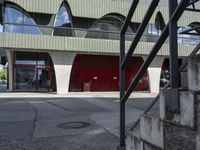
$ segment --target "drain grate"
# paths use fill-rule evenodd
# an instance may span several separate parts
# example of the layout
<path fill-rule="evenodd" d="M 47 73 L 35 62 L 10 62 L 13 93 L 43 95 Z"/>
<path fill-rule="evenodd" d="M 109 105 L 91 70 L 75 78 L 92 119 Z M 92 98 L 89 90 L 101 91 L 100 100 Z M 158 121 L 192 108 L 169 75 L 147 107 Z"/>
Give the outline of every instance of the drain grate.
<path fill-rule="evenodd" d="M 66 129 L 78 129 L 85 128 L 91 125 L 89 124 L 91 123 L 85 122 L 64 122 L 66 123 L 61 123 L 57 125 L 59 128 Z"/>

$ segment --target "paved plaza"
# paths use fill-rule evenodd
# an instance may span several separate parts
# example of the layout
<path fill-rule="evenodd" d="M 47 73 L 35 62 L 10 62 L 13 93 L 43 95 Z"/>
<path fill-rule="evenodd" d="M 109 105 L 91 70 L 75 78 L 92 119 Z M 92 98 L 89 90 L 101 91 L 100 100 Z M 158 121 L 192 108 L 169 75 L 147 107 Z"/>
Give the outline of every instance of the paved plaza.
<path fill-rule="evenodd" d="M 37 98 L 37 96 L 31 98 L 19 96 L 19 98 L 16 93 L 16 97 L 5 97 L 0 99 L 0 150 L 114 150 L 119 143 L 119 101 L 117 98 L 83 97 L 78 98 L 68 97 L 49 97 Z M 130 127 L 148 104 L 150 103 L 152 98 L 137 98 L 129 101 L 127 105 L 127 127 Z M 153 111 L 156 111 L 157 107 L 156 105 Z"/>

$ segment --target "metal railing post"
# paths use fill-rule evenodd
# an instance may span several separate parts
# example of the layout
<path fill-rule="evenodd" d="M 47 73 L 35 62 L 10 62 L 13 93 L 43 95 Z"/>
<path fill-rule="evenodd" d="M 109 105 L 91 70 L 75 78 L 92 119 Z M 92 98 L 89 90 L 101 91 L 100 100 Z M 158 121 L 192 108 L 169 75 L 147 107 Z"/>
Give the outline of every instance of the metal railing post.
<path fill-rule="evenodd" d="M 125 57 L 125 34 L 129 25 L 131 21 L 131 19 L 134 13 L 139 2 L 139 0 L 133 0 L 133 1 L 126 19 L 123 25 L 120 35 L 120 58 L 119 62 L 120 62 L 119 68 L 120 72 L 120 91 L 120 143 L 119 147 L 116 147 L 120 150 L 125 150 L 126 148 L 125 140 L 126 136 L 125 118 L 125 102 L 121 101 L 121 100 L 125 94 L 125 68 L 127 67 L 121 68 L 121 65 Z"/>
<path fill-rule="evenodd" d="M 177 39 L 178 41 L 177 32 L 177 21 L 179 20 L 174 19 L 170 19 L 169 24 L 169 43 L 170 61 L 170 89 L 168 89 L 166 93 L 167 93 L 166 96 L 169 97 L 166 102 L 166 108 L 170 111 L 174 111 L 179 112 L 179 93 L 178 89 L 179 85 L 178 60 L 178 44 Z M 177 0 L 169 0 L 169 17 L 171 17 L 175 11 L 178 5 Z M 181 9 L 186 9 L 184 8 L 183 8 Z"/>
<path fill-rule="evenodd" d="M 120 148 L 121 150 L 125 149 L 125 103 L 120 101 Z M 121 100 L 124 95 L 125 93 L 125 68 L 121 68 L 119 65 L 120 73 L 120 98 Z M 123 61 L 125 56 L 125 36 L 126 35 L 122 34 L 120 36 L 120 65 Z"/>

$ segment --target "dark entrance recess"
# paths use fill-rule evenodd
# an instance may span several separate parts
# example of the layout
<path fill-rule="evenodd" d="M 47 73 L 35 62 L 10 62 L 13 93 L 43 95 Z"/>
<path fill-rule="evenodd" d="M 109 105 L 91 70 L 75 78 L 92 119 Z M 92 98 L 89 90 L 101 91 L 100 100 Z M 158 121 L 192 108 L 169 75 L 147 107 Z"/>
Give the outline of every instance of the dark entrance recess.
<path fill-rule="evenodd" d="M 14 71 L 14 90 L 17 91 L 34 91 L 45 92 L 56 91 L 55 75 L 52 61 L 48 53 L 41 53 L 21 52 L 15 52 Z"/>
<path fill-rule="evenodd" d="M 70 91 L 119 91 L 119 57 L 117 56 L 95 55 L 82 55 L 78 54 L 75 59 L 72 70 L 70 82 Z M 128 86 L 139 69 L 142 63 L 143 63 L 143 59 L 140 57 L 135 57 L 129 59 L 128 64 L 126 70 L 127 74 L 126 79 L 126 88 L 128 88 Z M 148 79 L 147 72 L 142 79 L 140 81 L 137 87 L 136 88 L 137 91 L 145 91 L 149 90 Z"/>
<path fill-rule="evenodd" d="M 167 58 L 166 58 L 163 63 L 161 72 L 160 81 L 160 87 L 164 88 L 162 87 L 166 86 L 166 84 L 169 84 L 170 80 L 170 60 Z M 178 59 L 178 66 L 180 69 L 181 65 L 185 64 L 182 62 L 182 59 Z M 179 72 L 178 77 L 179 79 L 178 84 L 180 87 L 181 82 L 180 79 L 180 75 L 181 75 Z"/>

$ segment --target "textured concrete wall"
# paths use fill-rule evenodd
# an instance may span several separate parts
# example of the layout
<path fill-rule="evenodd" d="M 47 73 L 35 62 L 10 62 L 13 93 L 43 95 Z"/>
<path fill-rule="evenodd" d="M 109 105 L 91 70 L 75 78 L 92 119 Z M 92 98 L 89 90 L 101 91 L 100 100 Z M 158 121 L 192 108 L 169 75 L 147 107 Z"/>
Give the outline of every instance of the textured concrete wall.
<path fill-rule="evenodd" d="M 143 148 L 142 150 L 161 150 L 161 148 L 155 146 L 145 142 L 144 141 Z"/>
<path fill-rule="evenodd" d="M 168 150 L 199 150 L 200 148 L 200 92 L 199 94 L 200 86 L 200 55 L 196 55 L 195 57 L 189 58 L 188 73 L 188 77 L 189 91 L 181 91 L 180 94 L 180 113 L 171 113 L 172 119 L 173 120 L 170 120 L 166 119 L 165 126 L 164 125 L 165 133 L 165 149 Z M 166 113 L 166 118 L 168 117 Z"/>
<path fill-rule="evenodd" d="M 186 128 L 182 127 L 178 125 L 171 124 L 166 122 L 164 127 L 165 129 L 165 150 L 197 150 L 196 147 L 196 140 L 195 142 L 196 136 L 196 131 L 190 130 Z"/>
<path fill-rule="evenodd" d="M 143 115 L 145 116 L 141 117 L 140 121 L 140 125 L 141 139 L 143 139 L 143 140 L 148 142 L 151 143 L 151 144 L 156 146 L 162 148 L 164 147 L 164 143 L 163 143 L 164 141 L 163 136 L 164 138 L 163 131 L 163 122 L 159 119 L 160 118 L 153 115 Z"/>
<path fill-rule="evenodd" d="M 117 13 L 126 16 L 130 7 L 132 1 L 102 0 L 67 0 L 70 6 L 73 16 L 92 18 L 100 18 L 105 15 L 111 13 Z M 5 0 L 7 1 L 11 1 L 18 4 L 19 5 L 28 11 L 33 12 L 56 14 L 63 0 Z M 190 12 L 185 12 L 182 17 L 178 23 L 181 26 L 185 26 L 193 22 L 198 22 L 200 17 L 200 13 Z M 147 4 L 142 3 L 141 2 L 137 8 L 135 13 L 132 19 L 132 21 L 137 22 L 141 22 L 148 8 L 149 4 L 149 1 Z M 155 17 L 157 12 L 160 11 L 162 14 L 165 21 L 166 23 L 168 20 L 168 7 L 158 6 L 157 9 L 149 22 L 154 23 L 155 21 Z"/>
<path fill-rule="evenodd" d="M 132 133 L 134 132 L 129 132 L 127 135 L 126 142 L 126 146 L 127 144 L 126 149 L 127 150 L 142 150 L 143 146 L 143 143 L 140 138 L 140 133 L 136 132 Z"/>
<path fill-rule="evenodd" d="M 11 33 L 7 33 L 3 32 L 5 33 L 0 33 L 0 47 L 7 48 L 18 49 L 18 48 L 22 49 L 31 50 L 39 50 L 54 51 L 56 50 L 70 52 L 90 53 L 107 54 L 119 54 L 119 41 L 117 40 L 107 40 L 99 39 L 81 38 L 63 37 L 42 35 L 44 36 L 38 35 L 21 34 Z M 143 55 L 144 56 L 149 55 L 149 51 L 151 50 L 155 43 L 144 42 L 140 42 L 135 50 L 134 54 L 139 56 Z M 180 45 L 179 43 L 179 56 L 188 56 L 194 48 L 194 46 L 190 45 Z M 169 44 L 165 43 L 162 47 L 158 53 L 158 56 L 169 56 Z M 132 42 L 130 41 L 126 41 L 126 52 L 130 46 Z"/>
<path fill-rule="evenodd" d="M 140 125 L 141 141 L 143 141 L 143 149 L 135 149 L 138 150 L 155 150 L 159 149 L 166 150 L 200 150 L 200 89 L 199 91 L 200 83 L 200 55 L 196 55 L 196 56 L 190 59 L 189 64 L 188 81 L 190 85 L 189 90 L 179 90 L 179 112 L 174 112 L 167 109 L 165 104 L 171 97 L 165 94 L 166 89 L 162 89 L 160 93 L 160 116 L 156 118 L 156 115 L 151 115 L 147 114 L 140 118 Z M 131 140 L 135 142 L 136 141 L 134 138 L 130 138 L 129 145 L 130 146 Z"/>
<path fill-rule="evenodd" d="M 197 55 L 189 59 L 188 66 L 188 88 L 191 90 L 197 91 L 198 90 L 199 92 L 200 88 L 200 54 L 198 55 Z"/>

